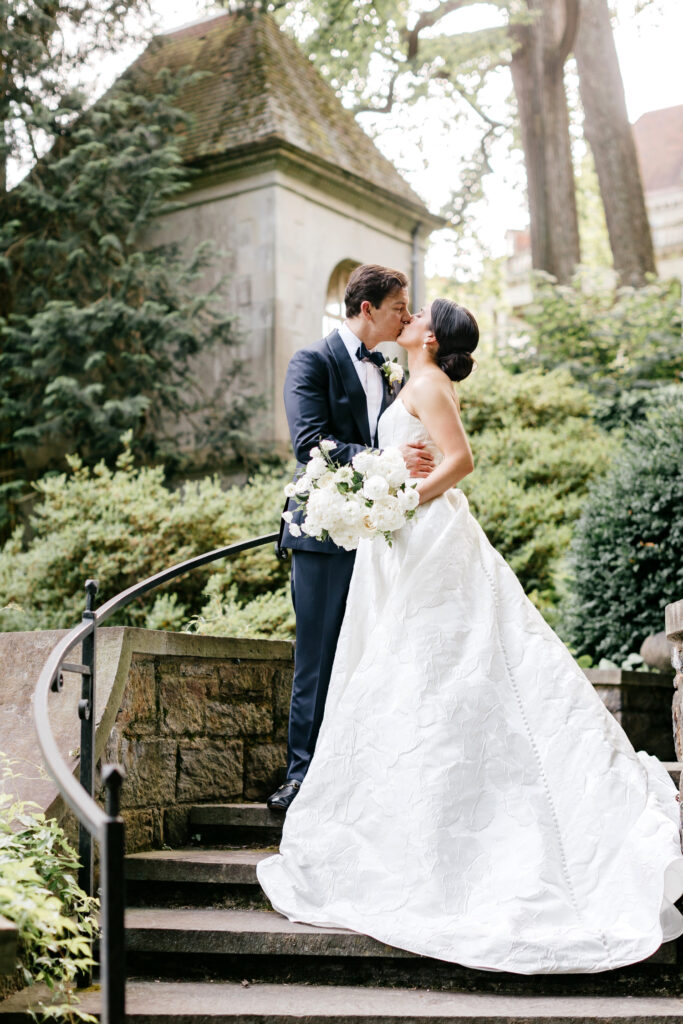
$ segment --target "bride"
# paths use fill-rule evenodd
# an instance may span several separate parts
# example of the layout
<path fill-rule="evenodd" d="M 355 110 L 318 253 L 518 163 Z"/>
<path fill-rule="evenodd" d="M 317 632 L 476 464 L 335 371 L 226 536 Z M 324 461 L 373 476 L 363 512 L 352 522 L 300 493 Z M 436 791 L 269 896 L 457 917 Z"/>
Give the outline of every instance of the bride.
<path fill-rule="evenodd" d="M 673 904 L 683 892 L 683 862 L 675 788 L 661 762 L 632 745 L 560 640 L 526 597 L 512 570 L 487 540 L 456 484 L 474 468 L 452 383 L 469 374 L 479 333 L 472 314 L 449 300 L 438 299 L 417 314 L 398 339 L 408 355 L 410 380 L 378 424 L 380 448 L 425 440 L 438 466 L 418 484 L 420 503 L 416 516 L 396 534 L 392 548 L 378 540 L 360 542 L 316 750 L 301 788 L 285 819 L 280 852 L 258 863 L 258 880 L 275 909 L 291 920 L 355 930 L 402 949 L 476 968 L 524 973 L 597 972 L 648 958 L 662 942 L 683 935 L 683 917 Z"/>

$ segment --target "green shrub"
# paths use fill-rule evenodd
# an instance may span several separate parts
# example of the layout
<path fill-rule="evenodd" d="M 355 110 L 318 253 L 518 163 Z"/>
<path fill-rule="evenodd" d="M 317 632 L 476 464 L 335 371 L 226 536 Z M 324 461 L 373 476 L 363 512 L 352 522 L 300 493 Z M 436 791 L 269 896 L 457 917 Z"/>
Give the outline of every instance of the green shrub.
<path fill-rule="evenodd" d="M 475 463 L 474 473 L 460 484 L 471 503 L 472 510 L 490 540 L 511 565 L 528 594 L 552 624 L 556 624 L 562 560 L 570 542 L 574 522 L 580 513 L 589 481 L 604 468 L 614 444 L 592 421 L 592 397 L 575 383 L 566 369 L 545 373 L 537 368 L 515 374 L 488 360 L 460 388 L 464 425 L 470 437 Z"/>
<path fill-rule="evenodd" d="M 206 589 L 209 600 L 198 617 L 190 624 L 189 629 L 193 632 L 215 636 L 246 637 L 290 640 L 295 638 L 295 620 L 289 586 L 284 586 L 272 592 L 261 594 L 245 604 L 239 601 L 235 586 L 226 587 L 221 577 L 215 576 L 209 582 Z"/>
<path fill-rule="evenodd" d="M 609 471 L 592 484 L 582 515 L 577 525 L 570 556 L 571 577 L 570 594 L 564 614 L 566 632 L 576 649 L 597 659 L 605 657 L 618 661 L 639 647 L 646 635 L 662 629 L 665 605 L 683 597 L 683 476 L 679 465 L 683 443 L 683 387 L 648 413 L 646 422 L 632 426 Z"/>
<path fill-rule="evenodd" d="M 163 467 L 134 467 L 129 434 L 113 471 L 102 462 L 91 470 L 72 455 L 69 473 L 46 477 L 36 485 L 40 498 L 31 521 L 33 535 L 26 545 L 20 528 L 0 551 L 0 630 L 72 627 L 80 620 L 83 604 L 83 583 L 88 576 L 100 580 L 98 603 L 164 568 L 211 549 L 277 529 L 282 505 L 282 488 L 289 471 L 273 468 L 255 476 L 246 486 L 233 486 L 224 491 L 218 479 L 207 477 L 173 492 L 163 484 Z M 144 598 L 125 609 L 115 621 L 138 625 L 167 623 L 175 629 L 202 610 L 204 586 L 212 575 L 220 572 L 227 586 L 235 586 L 243 602 L 285 585 L 289 567 L 274 557 L 271 544 L 231 560 L 227 566 L 218 562 L 191 573 L 169 586 L 175 597 L 173 604 L 167 595 Z"/>
<path fill-rule="evenodd" d="M 682 315 L 680 282 L 655 280 L 642 288 L 616 287 L 614 275 L 585 269 L 577 274 L 570 286 L 561 286 L 545 275 L 537 275 L 533 302 L 525 310 L 524 317 L 531 330 L 529 342 L 514 359 L 517 365 L 538 365 L 546 369 L 565 366 L 577 382 L 589 388 L 599 399 L 595 408 L 596 419 L 608 428 L 641 419 L 660 386 L 683 381 Z"/>
<path fill-rule="evenodd" d="M 97 900 L 87 896 L 77 885 L 78 856 L 68 843 L 60 826 L 53 820 L 48 820 L 35 804 L 15 800 L 8 794 L 0 795 L 0 913 L 17 925 L 19 941 L 19 968 L 24 984 L 44 983 L 54 992 L 54 1004 L 34 1008 L 37 1019 L 97 1020 L 79 1010 L 75 1003 L 75 980 L 77 973 L 94 964 L 92 957 L 92 943 L 97 931 Z M 0 753 L 0 776 L 6 778 L 13 775 L 12 761 Z"/>

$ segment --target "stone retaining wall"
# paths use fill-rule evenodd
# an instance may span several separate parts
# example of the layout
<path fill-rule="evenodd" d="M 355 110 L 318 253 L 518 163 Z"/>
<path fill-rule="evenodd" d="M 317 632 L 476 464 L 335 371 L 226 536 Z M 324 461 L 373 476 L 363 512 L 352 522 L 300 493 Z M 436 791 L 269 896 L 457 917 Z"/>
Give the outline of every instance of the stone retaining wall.
<path fill-rule="evenodd" d="M 293 649 L 291 643 L 188 636 L 168 633 L 164 653 L 136 650 L 131 657 L 127 685 L 101 761 L 122 763 L 127 773 L 122 790 L 122 806 L 127 828 L 128 852 L 167 844 L 173 846 L 187 841 L 189 810 L 194 803 L 263 800 L 279 783 L 286 760 L 286 739 L 293 666 Z"/>
<path fill-rule="evenodd" d="M 635 672 L 618 669 L 597 670 L 589 669 L 586 674 L 607 707 L 622 726 L 636 750 L 645 750 L 667 763 L 676 759 L 672 726 L 671 708 L 672 694 L 672 675 L 658 672 Z"/>

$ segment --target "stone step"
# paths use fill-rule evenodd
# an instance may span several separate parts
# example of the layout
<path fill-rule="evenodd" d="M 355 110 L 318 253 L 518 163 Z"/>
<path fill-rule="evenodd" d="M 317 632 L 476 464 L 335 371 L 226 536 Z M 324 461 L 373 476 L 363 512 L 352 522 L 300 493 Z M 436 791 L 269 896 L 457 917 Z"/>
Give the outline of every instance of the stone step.
<path fill-rule="evenodd" d="M 209 884 L 257 884 L 256 863 L 272 854 L 277 849 L 241 849 L 237 850 L 219 849 L 189 848 L 176 850 L 157 850 L 128 855 L 125 860 L 126 879 L 137 881 L 191 882 Z"/>
<path fill-rule="evenodd" d="M 314 926 L 290 921 L 275 911 L 234 910 L 221 908 L 199 909 L 131 908 L 126 912 L 127 946 L 132 951 L 163 953 L 204 954 L 257 954 L 262 955 L 375 957 L 409 958 L 417 955 L 347 929 Z M 664 943 L 649 959 L 647 963 L 677 963 L 677 942 Z"/>
<path fill-rule="evenodd" d="M 223 803 L 197 805 L 192 808 L 190 814 L 190 832 L 195 840 L 206 843 L 226 842 L 236 844 L 255 844 L 270 845 L 279 843 L 285 814 L 270 812 L 265 803 Z"/>
<path fill-rule="evenodd" d="M 166 1020 L 178 1024 L 342 1024 L 513 1024 L 660 1024 L 683 1024 L 683 999 L 667 997 L 526 996 L 343 986 L 254 984 L 215 982 L 198 983 L 131 980 L 127 989 L 126 1019 L 137 1024 L 157 1024 Z M 0 1019 L 5 1024 L 28 1024 L 29 1007 L 49 995 L 42 985 L 25 990 L 0 1004 Z M 100 993 L 91 989 L 81 994 L 79 1008 L 99 1017 Z"/>
<path fill-rule="evenodd" d="M 196 848 L 154 851 L 127 855 L 125 862 L 127 889 L 127 905 L 132 907 L 213 906 L 270 909 L 270 905 L 257 880 L 256 867 L 258 861 L 277 851 L 276 846 L 269 849 L 212 849 Z"/>
<path fill-rule="evenodd" d="M 203 842 L 212 842 L 222 838 L 226 841 L 255 843 L 262 839 L 265 845 L 277 843 L 281 834 L 284 815 L 269 811 L 265 803 L 223 803 L 197 805 L 192 808 L 190 816 L 191 832 Z M 682 766 L 681 762 L 662 762 L 676 786 L 680 786 Z"/>

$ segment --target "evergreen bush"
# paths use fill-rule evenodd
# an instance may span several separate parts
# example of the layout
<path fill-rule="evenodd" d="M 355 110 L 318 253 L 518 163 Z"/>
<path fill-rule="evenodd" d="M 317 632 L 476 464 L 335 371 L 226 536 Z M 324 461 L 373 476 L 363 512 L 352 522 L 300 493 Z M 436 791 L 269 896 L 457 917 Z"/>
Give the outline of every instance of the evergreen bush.
<path fill-rule="evenodd" d="M 558 285 L 554 279 L 542 274 L 536 275 L 533 301 L 523 313 L 530 330 L 528 342 L 510 361 L 514 367 L 534 365 L 547 369 L 566 367 L 578 383 L 588 388 L 598 399 L 595 405 L 595 420 L 609 429 L 643 418 L 650 403 L 659 401 L 659 388 L 683 381 L 681 285 L 677 280 L 653 280 L 643 288 L 617 287 L 615 274 L 583 268 L 568 286 Z"/>
<path fill-rule="evenodd" d="M 596 660 L 605 657 L 617 662 L 637 649 L 648 634 L 662 630 L 665 605 L 683 597 L 683 478 L 680 461 L 683 444 L 683 386 L 648 412 L 646 422 L 632 425 L 609 470 L 592 484 L 570 549 L 571 588 L 563 616 L 566 632 L 575 648 Z"/>
<path fill-rule="evenodd" d="M 18 528 L 0 553 L 0 630 L 63 628 L 73 626 L 80 620 L 84 600 L 83 585 L 88 576 L 99 579 L 98 603 L 146 577 L 200 553 L 278 528 L 288 470 L 271 468 L 255 476 L 246 486 L 235 485 L 224 491 L 218 477 L 205 477 L 174 492 L 165 485 L 163 467 L 135 467 L 129 433 L 113 471 L 102 461 L 91 470 L 76 457 L 69 457 L 70 472 L 44 478 L 35 485 L 40 498 L 31 520 L 32 537 L 26 542 L 24 528 Z M 113 621 L 137 625 L 178 629 L 201 610 L 205 602 L 202 591 L 211 575 L 219 573 L 225 588 L 235 587 L 242 603 L 285 585 L 289 567 L 275 558 L 270 544 L 223 563 L 214 563 L 178 579 L 171 586 L 173 597 L 167 591 L 131 604 Z"/>

